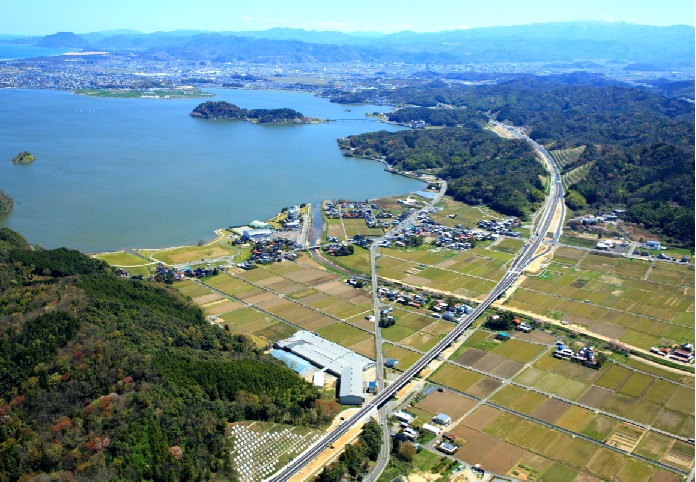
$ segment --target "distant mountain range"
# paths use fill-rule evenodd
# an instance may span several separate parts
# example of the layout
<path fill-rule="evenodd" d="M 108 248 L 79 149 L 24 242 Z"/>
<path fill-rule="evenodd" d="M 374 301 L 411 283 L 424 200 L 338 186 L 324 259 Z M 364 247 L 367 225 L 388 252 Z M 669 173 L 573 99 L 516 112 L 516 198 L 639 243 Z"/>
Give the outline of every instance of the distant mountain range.
<path fill-rule="evenodd" d="M 694 28 L 690 26 L 658 27 L 615 22 L 579 21 L 518 26 L 483 28 L 428 33 L 402 32 L 392 34 L 370 33 L 350 33 L 283 28 L 260 31 L 214 33 L 195 30 L 183 30 L 145 34 L 130 30 L 96 32 L 78 35 L 66 32 L 21 41 L 47 47 L 61 47 L 135 52 L 155 58 L 177 58 L 218 61 L 266 61 L 275 63 L 360 61 L 452 64 L 494 62 L 606 62 L 632 64 L 649 69 L 663 70 L 673 68 L 694 67 Z"/>

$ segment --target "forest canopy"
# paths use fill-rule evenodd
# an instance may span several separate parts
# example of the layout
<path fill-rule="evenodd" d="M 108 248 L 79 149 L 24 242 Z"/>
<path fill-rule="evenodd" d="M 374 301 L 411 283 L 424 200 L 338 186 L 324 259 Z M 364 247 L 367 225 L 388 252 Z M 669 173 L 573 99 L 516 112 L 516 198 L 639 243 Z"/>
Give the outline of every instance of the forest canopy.
<path fill-rule="evenodd" d="M 217 119 L 246 120 L 261 124 L 266 123 L 306 123 L 313 119 L 306 118 L 302 113 L 289 108 L 267 109 L 245 109 L 224 101 L 207 101 L 197 106 L 190 114 L 193 117 L 208 119 Z"/>
<path fill-rule="evenodd" d="M 335 101 L 342 102 L 358 97 L 363 102 L 406 104 L 420 106 L 394 112 L 395 120 L 419 112 L 419 119 L 438 118 L 440 109 L 426 109 L 443 103 L 456 111 L 465 107 L 467 111 L 484 113 L 499 121 L 526 128 L 530 137 L 547 148 L 560 150 L 582 146 L 588 146 L 576 161 L 562 167 L 566 172 L 592 162 L 588 174 L 574 186 L 573 204 L 577 207 L 583 207 L 582 197 L 587 201 L 587 209 L 599 210 L 621 208 L 628 212 L 627 220 L 640 224 L 664 237 L 667 241 L 694 248 L 694 106 L 689 102 L 653 93 L 643 88 L 633 88 L 604 77 L 575 73 L 562 76 L 526 76 L 493 85 L 473 86 L 439 81 L 417 82 L 394 89 L 378 89 L 353 93 L 334 91 L 324 92 Z"/>
<path fill-rule="evenodd" d="M 205 320 L 200 310 L 176 291 L 151 281 L 125 280 L 114 275 L 107 264 L 69 249 L 45 250 L 29 246 L 22 236 L 6 228 L 0 228 L 0 419 L 0 480 L 14 481 L 49 473 L 54 478 L 93 480 L 232 480 L 225 429 L 230 421 L 260 420 L 320 426 L 335 414 L 318 397 L 318 391 L 277 360 L 261 353 L 246 336 L 230 334 Z"/>
<path fill-rule="evenodd" d="M 488 131 L 459 128 L 443 128 L 445 129 L 389 132 L 383 131 L 353 136 L 339 141 L 340 146 L 351 151 L 352 155 L 370 158 L 382 158 L 391 166 L 402 171 L 432 170 L 449 182 L 448 191 L 455 199 L 471 204 L 486 204 L 503 213 L 521 217 L 529 215 L 544 199 L 543 186 L 540 176 L 546 175 L 546 171 L 536 157 L 532 148 L 525 141 L 503 139 Z"/>

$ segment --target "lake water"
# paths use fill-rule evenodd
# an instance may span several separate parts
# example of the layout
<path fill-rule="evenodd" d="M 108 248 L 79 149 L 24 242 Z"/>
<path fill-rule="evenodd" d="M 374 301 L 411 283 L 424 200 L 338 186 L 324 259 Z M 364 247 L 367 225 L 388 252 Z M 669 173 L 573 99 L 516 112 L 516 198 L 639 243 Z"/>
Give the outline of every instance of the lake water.
<path fill-rule="evenodd" d="M 124 248 L 167 247 L 211 239 L 215 228 L 244 224 L 256 219 L 267 220 L 282 207 L 311 201 L 316 207 L 322 199 L 364 199 L 405 193 L 422 189 L 420 182 L 385 172 L 381 162 L 342 157 L 335 139 L 378 129 L 395 130 L 394 126 L 369 122 L 342 121 L 320 124 L 279 126 L 257 125 L 241 121 L 196 120 L 187 114 L 202 100 L 111 99 L 79 96 L 63 91 L 8 89 L 0 91 L 0 187 L 11 195 L 16 202 L 11 214 L 0 222 L 24 235 L 31 242 L 50 247 L 66 246 L 88 252 Z M 219 89 L 216 100 L 226 100 L 246 108 L 291 107 L 307 116 L 328 119 L 365 119 L 364 113 L 387 110 L 377 106 L 342 106 L 305 93 Z M 22 150 L 31 151 L 38 159 L 29 165 L 13 165 L 8 161 Z"/>
<path fill-rule="evenodd" d="M 53 48 L 37 47 L 25 45 L 4 44 L 0 44 L 0 60 L 19 59 L 61 55 L 67 52 L 71 51 L 71 49 L 59 48 Z"/>

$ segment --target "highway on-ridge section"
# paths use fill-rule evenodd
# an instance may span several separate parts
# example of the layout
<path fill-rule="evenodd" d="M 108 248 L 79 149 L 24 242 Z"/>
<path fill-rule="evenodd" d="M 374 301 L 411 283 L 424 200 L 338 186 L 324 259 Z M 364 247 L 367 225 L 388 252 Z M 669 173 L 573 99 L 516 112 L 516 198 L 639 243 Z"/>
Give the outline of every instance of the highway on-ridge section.
<path fill-rule="evenodd" d="M 491 122 L 508 130 L 517 138 L 529 142 L 549 163 L 553 170 L 549 193 L 539 222 L 530 236 L 529 243 L 525 244 L 520 253 L 513 261 L 508 271 L 487 297 L 448 334 L 419 360 L 402 374 L 392 383 L 382 390 L 351 417 L 323 437 L 314 445 L 298 456 L 268 480 L 275 482 L 283 482 L 289 480 L 302 468 L 335 442 L 358 422 L 370 416 L 388 402 L 403 387 L 414 378 L 433 360 L 448 347 L 490 306 L 516 281 L 528 264 L 539 256 L 534 256 L 544 240 L 553 220 L 559 201 L 562 201 L 563 191 L 560 172 L 555 162 L 545 149 L 512 127 L 492 121 Z M 377 242 L 371 246 L 371 257 L 373 264 L 373 293 L 376 289 L 375 260 Z M 445 182 L 443 188 L 430 205 L 434 205 L 442 196 L 447 187 Z M 399 228 L 411 222 L 417 214 L 413 214 L 395 229 Z M 553 235 L 553 242 L 557 242 L 560 232 L 560 226 Z M 376 343 L 378 343 L 378 332 L 376 328 Z M 563 219 L 559 220 L 559 226 L 563 225 Z M 372 476 L 379 473 L 373 469 Z M 379 422 L 384 422 L 382 414 Z M 378 371 L 380 382 L 382 374 Z M 376 316 L 380 312 L 376 308 Z M 379 323 L 377 317 L 374 323 Z M 382 358 L 377 353 L 376 358 Z"/>

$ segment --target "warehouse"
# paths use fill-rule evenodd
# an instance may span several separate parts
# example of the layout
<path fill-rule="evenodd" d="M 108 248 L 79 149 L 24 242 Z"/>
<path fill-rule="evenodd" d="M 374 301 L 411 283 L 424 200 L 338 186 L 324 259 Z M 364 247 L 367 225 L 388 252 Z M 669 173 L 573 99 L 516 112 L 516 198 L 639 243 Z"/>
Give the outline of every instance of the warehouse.
<path fill-rule="evenodd" d="M 363 389 L 363 382 L 362 371 L 360 368 L 350 366 L 343 369 L 340 380 L 338 395 L 339 403 L 343 405 L 360 405 L 364 402 Z"/>
<path fill-rule="evenodd" d="M 340 378 L 338 399 L 341 404 L 354 405 L 359 405 L 364 402 L 363 387 L 363 371 L 375 366 L 373 361 L 339 345 L 302 329 L 289 338 L 276 342 L 276 347 L 300 357 Z"/>
<path fill-rule="evenodd" d="M 291 337 L 277 342 L 276 347 L 293 353 L 321 368 L 326 368 L 328 372 L 336 376 L 341 376 L 344 368 L 349 367 L 358 367 L 361 372 L 375 366 L 373 361 L 337 344 L 304 330 L 300 330 Z"/>
<path fill-rule="evenodd" d="M 291 353 L 280 350 L 272 350 L 270 353 L 273 357 L 282 361 L 298 375 L 303 376 L 310 374 L 314 369 L 310 363 L 303 359 Z"/>

